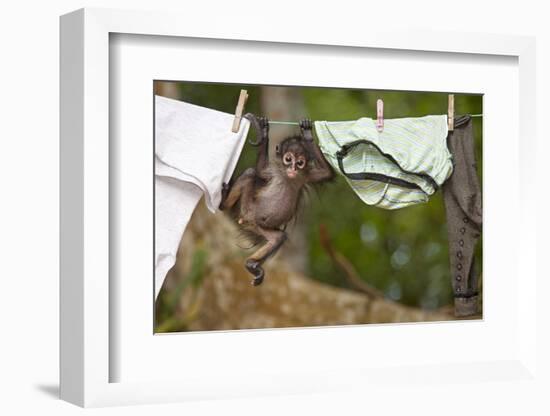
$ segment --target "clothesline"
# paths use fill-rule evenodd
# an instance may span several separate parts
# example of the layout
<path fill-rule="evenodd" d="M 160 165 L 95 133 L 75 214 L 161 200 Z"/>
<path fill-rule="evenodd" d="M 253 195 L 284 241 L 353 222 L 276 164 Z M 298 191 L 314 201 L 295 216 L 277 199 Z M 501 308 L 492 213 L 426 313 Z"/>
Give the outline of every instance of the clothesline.
<path fill-rule="evenodd" d="M 299 122 L 293 121 L 275 121 L 269 120 L 269 124 L 286 125 L 294 125 L 298 126 L 299 124 Z M 483 117 L 483 114 L 473 114 L 469 116 L 474 118 L 477 117 Z"/>

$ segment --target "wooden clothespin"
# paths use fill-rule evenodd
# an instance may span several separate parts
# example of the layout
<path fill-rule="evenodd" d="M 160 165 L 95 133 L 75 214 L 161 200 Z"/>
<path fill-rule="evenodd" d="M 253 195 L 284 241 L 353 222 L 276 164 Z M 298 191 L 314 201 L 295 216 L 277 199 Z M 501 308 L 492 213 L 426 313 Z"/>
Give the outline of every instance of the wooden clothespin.
<path fill-rule="evenodd" d="M 384 127 L 384 118 L 383 109 L 384 105 L 382 99 L 378 99 L 377 102 L 377 121 L 376 126 L 377 130 L 381 133 L 383 131 Z"/>
<path fill-rule="evenodd" d="M 232 127 L 232 132 L 237 133 L 239 130 L 242 117 L 244 110 L 245 105 L 248 98 L 248 95 L 247 90 L 241 90 L 237 106 L 235 112 L 235 116 L 234 121 Z"/>
<path fill-rule="evenodd" d="M 449 132 L 454 130 L 454 94 L 449 94 L 448 97 L 448 128 Z"/>

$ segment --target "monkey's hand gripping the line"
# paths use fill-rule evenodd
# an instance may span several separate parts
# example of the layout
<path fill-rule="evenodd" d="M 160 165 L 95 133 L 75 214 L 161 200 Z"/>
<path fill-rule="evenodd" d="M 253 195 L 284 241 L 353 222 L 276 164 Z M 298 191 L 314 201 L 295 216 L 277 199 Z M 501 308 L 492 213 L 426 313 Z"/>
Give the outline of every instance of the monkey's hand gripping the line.
<path fill-rule="evenodd" d="M 254 277 L 252 284 L 256 286 L 262 284 L 265 274 L 261 264 L 276 253 L 287 239 L 287 235 L 283 229 L 288 222 L 295 216 L 299 201 L 305 186 L 330 180 L 334 177 L 334 172 L 313 140 L 311 121 L 306 119 L 300 122 L 301 136 L 288 137 L 277 145 L 274 157 L 270 160 L 268 153 L 269 145 L 269 123 L 267 118 L 248 113 L 244 116 L 249 119 L 256 128 L 258 139 L 254 145 L 258 146 L 256 167 L 245 170 L 231 185 L 223 184 L 221 210 L 230 210 L 242 230 L 256 241 L 261 241 L 261 247 L 246 260 L 245 267 Z"/>

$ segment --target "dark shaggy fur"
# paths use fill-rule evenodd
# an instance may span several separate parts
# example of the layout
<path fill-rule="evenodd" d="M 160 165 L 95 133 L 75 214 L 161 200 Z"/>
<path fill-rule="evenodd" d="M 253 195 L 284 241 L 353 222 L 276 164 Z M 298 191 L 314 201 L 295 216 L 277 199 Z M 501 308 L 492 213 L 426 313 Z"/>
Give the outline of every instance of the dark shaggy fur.
<path fill-rule="evenodd" d="M 269 124 L 266 118 L 258 118 L 250 114 L 245 115 L 254 125 L 259 133 L 257 167 L 247 169 L 230 185 L 224 185 L 223 200 L 219 208 L 229 210 L 241 228 L 241 234 L 249 240 L 253 246 L 262 245 L 246 262 L 246 268 L 254 276 L 253 285 L 262 284 L 265 272 L 261 266 L 269 257 L 273 256 L 287 239 L 286 228 L 288 224 L 296 222 L 296 215 L 303 203 L 303 197 L 310 185 L 328 181 L 334 177 L 334 172 L 313 140 L 311 120 L 300 121 L 302 136 L 293 136 L 286 139 L 277 146 L 275 157 L 270 160 L 268 156 L 269 140 L 268 136 Z"/>

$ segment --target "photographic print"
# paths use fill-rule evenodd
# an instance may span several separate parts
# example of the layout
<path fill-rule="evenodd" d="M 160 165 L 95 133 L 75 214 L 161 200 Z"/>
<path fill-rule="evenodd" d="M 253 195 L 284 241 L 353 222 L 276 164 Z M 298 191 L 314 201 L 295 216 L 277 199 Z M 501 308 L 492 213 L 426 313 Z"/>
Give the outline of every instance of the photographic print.
<path fill-rule="evenodd" d="M 482 95 L 291 86 L 242 85 L 215 83 L 154 81 L 154 166 L 155 224 L 154 229 L 155 333 L 329 326 L 482 319 Z"/>

